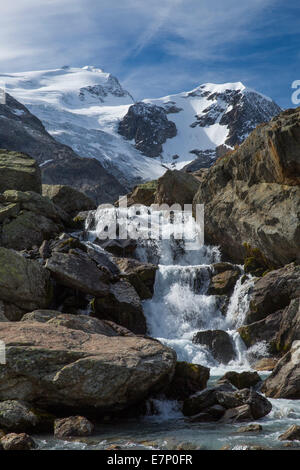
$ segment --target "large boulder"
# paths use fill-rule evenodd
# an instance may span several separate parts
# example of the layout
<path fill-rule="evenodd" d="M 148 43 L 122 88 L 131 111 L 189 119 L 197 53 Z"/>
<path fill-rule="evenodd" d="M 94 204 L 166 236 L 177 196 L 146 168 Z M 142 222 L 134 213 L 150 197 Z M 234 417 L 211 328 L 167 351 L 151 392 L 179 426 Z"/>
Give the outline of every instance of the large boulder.
<path fill-rule="evenodd" d="M 42 189 L 41 180 L 41 174 L 39 166 L 35 160 L 27 155 L 22 153 L 0 149 L 0 193 L 10 189 L 22 191 L 34 191 L 40 194 Z"/>
<path fill-rule="evenodd" d="M 26 403 L 15 400 L 7 400 L 0 403 L 0 427 L 7 431 L 22 432 L 36 429 L 40 423 L 41 419 L 41 415 L 33 409 L 29 407 Z"/>
<path fill-rule="evenodd" d="M 210 370 L 206 367 L 197 364 L 193 364 L 185 362 L 177 362 L 173 379 L 168 389 L 165 393 L 168 399 L 173 399 L 182 400 L 189 397 L 189 396 L 206 388 L 209 378 L 210 374 Z"/>
<path fill-rule="evenodd" d="M 260 250 L 271 264 L 277 267 L 300 259 L 299 251 L 300 239 L 299 223 L 300 211 L 300 108 L 284 111 L 266 124 L 259 125 L 239 147 L 223 156 L 207 171 L 194 199 L 194 204 L 205 204 L 206 214 L 205 235 L 207 243 L 221 245 L 223 253 L 236 262 L 241 263 L 244 257 L 244 242 Z"/>
<path fill-rule="evenodd" d="M 280 440 L 285 440 L 292 441 L 297 440 L 295 441 L 300 441 L 300 426 L 298 425 L 294 425 L 290 427 L 289 427 L 284 433 L 277 438 Z"/>
<path fill-rule="evenodd" d="M 29 311 L 39 308 L 47 308 L 51 303 L 53 292 L 52 285 L 50 281 L 50 273 L 37 262 L 32 260 L 28 260 L 15 251 L 0 247 L 0 299 L 21 309 Z"/>
<path fill-rule="evenodd" d="M 254 322 L 248 325 L 244 325 L 238 328 L 238 331 L 241 337 L 248 348 L 259 342 L 263 341 L 267 343 L 270 352 L 276 352 L 276 339 L 282 318 L 282 311 L 279 311 L 269 315 L 265 318 L 259 321 Z"/>
<path fill-rule="evenodd" d="M 268 397 L 277 398 L 296 399 L 300 399 L 300 340 L 293 343 L 291 348 L 276 365 L 271 374 L 264 382 L 262 388 L 263 393 Z"/>
<path fill-rule="evenodd" d="M 108 279 L 107 273 L 98 268 L 95 262 L 93 262 L 87 254 L 78 249 L 71 249 L 69 253 L 53 252 L 51 257 L 46 261 L 46 267 L 51 273 L 56 282 L 64 286 L 72 288 L 84 293 L 99 296 L 108 295 L 109 292 Z"/>
<path fill-rule="evenodd" d="M 88 436 L 92 434 L 94 426 L 89 420 L 84 417 L 80 416 L 71 416 L 71 417 L 59 419 L 55 420 L 54 425 L 54 437 L 62 439 L 69 437 L 80 436 L 78 437 L 84 436 Z"/>
<path fill-rule="evenodd" d="M 233 343 L 229 334 L 222 330 L 208 330 L 206 331 L 201 331 L 195 334 L 192 341 L 196 344 L 200 344 L 206 346 L 210 351 L 215 359 L 219 362 L 226 364 L 235 358 L 236 354 L 234 348 Z"/>
<path fill-rule="evenodd" d="M 145 316 L 144 315 L 140 299 L 135 289 L 129 282 L 124 279 L 110 285 L 108 295 L 101 297 L 96 297 L 93 306 L 93 314 L 98 318 L 112 321 L 124 327 L 137 334 L 145 334 L 147 329 Z"/>
<path fill-rule="evenodd" d="M 246 315 L 245 323 L 248 324 L 258 321 L 264 318 L 268 315 L 283 309 L 289 305 L 291 300 L 300 297 L 300 266 L 292 263 L 280 269 L 271 271 L 261 278 L 255 280 L 253 289 L 251 295 L 249 310 Z"/>
<path fill-rule="evenodd" d="M 34 441 L 28 434 L 24 433 L 17 434 L 15 433 L 10 433 L 1 438 L 0 443 L 0 449 L 2 446 L 3 450 L 14 451 L 18 451 L 31 450 L 37 447 L 36 443 Z"/>
<path fill-rule="evenodd" d="M 73 217 L 82 211 L 87 211 L 91 210 L 96 209 L 96 205 L 94 201 L 83 193 L 69 186 L 65 185 L 47 185 L 43 184 L 42 189 L 43 196 L 48 197 L 54 204 L 58 206 L 62 209 L 68 214 Z"/>
<path fill-rule="evenodd" d="M 208 295 L 229 295 L 231 294 L 238 279 L 240 275 L 239 267 L 235 269 L 229 269 L 222 272 L 216 274 L 212 277 L 210 286 L 208 291 Z"/>
<path fill-rule="evenodd" d="M 158 205 L 167 204 L 171 206 L 174 204 L 179 204 L 183 208 L 184 204 L 192 204 L 195 195 L 199 187 L 199 180 L 192 175 L 181 171 L 175 170 L 168 170 L 162 177 L 158 179 L 158 186 L 155 195 L 155 199 L 154 203 Z"/>
<path fill-rule="evenodd" d="M 0 365 L 0 400 L 23 400 L 47 408 L 56 408 L 88 409 L 99 412 L 118 411 L 143 400 L 153 392 L 158 393 L 167 387 L 173 375 L 176 363 L 176 353 L 157 341 L 148 338 L 119 336 L 109 337 L 102 334 L 93 334 L 60 326 L 35 322 L 19 322 L 17 323 L 0 323 L 0 339 L 6 342 L 6 365 Z"/>
<path fill-rule="evenodd" d="M 144 206 L 150 206 L 154 203 L 155 199 L 155 194 L 157 189 L 158 183 L 156 179 L 151 181 L 137 185 L 132 192 L 125 196 L 127 199 L 127 207 L 134 205 L 138 205 L 140 204 Z M 115 205 L 119 205 L 119 201 L 116 201 Z"/>

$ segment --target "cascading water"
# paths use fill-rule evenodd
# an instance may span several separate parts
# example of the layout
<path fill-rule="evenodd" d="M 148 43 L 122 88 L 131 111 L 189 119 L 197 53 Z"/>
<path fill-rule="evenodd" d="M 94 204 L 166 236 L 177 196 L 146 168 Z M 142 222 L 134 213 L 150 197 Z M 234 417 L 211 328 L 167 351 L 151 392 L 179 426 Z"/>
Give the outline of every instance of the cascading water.
<path fill-rule="evenodd" d="M 88 223 L 89 240 L 93 242 L 100 233 L 104 234 L 114 226 L 115 220 L 126 220 L 129 234 L 135 232 L 137 225 L 144 235 L 140 240 L 135 254 L 142 262 L 154 262 L 158 264 L 153 298 L 144 302 L 143 306 L 150 335 L 176 350 L 178 359 L 211 367 L 211 375 L 219 375 L 227 370 L 244 370 L 250 368 L 247 358 L 245 346 L 236 330 L 243 322 L 249 303 L 249 291 L 251 284 L 251 278 L 242 279 L 242 274 L 236 285 L 228 306 L 226 315 L 220 311 L 220 304 L 218 296 L 207 294 L 213 272 L 212 264 L 221 261 L 221 254 L 218 247 L 203 246 L 199 244 L 198 249 L 187 249 L 191 240 L 197 243 L 197 232 L 198 228 L 192 216 L 187 217 L 184 232 L 181 239 L 163 237 L 163 233 L 170 234 L 170 221 L 165 218 L 160 237 L 153 238 L 149 232 L 148 217 L 152 209 L 144 208 L 137 213 L 136 208 L 130 208 L 128 212 L 122 209 L 103 208 L 99 207 L 93 220 Z M 235 359 L 225 366 L 217 361 L 207 347 L 195 343 L 191 340 L 197 332 L 207 330 L 224 330 L 230 335 L 236 355 Z M 157 212 L 155 220 L 160 221 Z"/>

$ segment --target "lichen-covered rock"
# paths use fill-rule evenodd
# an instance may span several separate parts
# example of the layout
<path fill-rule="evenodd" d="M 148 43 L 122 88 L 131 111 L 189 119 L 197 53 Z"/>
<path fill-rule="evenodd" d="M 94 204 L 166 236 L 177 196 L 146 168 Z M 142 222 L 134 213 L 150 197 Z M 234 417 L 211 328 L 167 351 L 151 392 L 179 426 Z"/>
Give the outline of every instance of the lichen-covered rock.
<path fill-rule="evenodd" d="M 185 362 L 177 362 L 173 379 L 168 390 L 166 390 L 165 394 L 168 398 L 173 399 L 182 400 L 188 397 L 194 393 L 198 392 L 206 388 L 210 373 L 208 368 L 197 364 L 193 364 Z"/>
<path fill-rule="evenodd" d="M 14 451 L 18 451 L 31 450 L 37 447 L 36 443 L 34 441 L 28 434 L 22 433 L 18 434 L 14 433 L 10 433 L 1 438 L 0 442 L 0 446 L 2 446 L 3 450 Z"/>
<path fill-rule="evenodd" d="M 0 427 L 5 429 L 7 431 L 22 432 L 30 430 L 37 428 L 40 421 L 40 416 L 35 410 L 30 408 L 27 404 L 16 400 L 8 400 L 0 402 Z"/>
<path fill-rule="evenodd" d="M 300 214 L 300 153 L 299 149 L 300 129 L 300 108 L 283 112 L 266 124 L 259 125 L 239 147 L 223 156 L 207 171 L 194 199 L 194 204 L 205 204 L 206 217 L 205 236 L 207 244 L 222 245 L 222 252 L 236 262 L 242 263 L 244 256 L 244 242 L 248 243 L 251 247 L 259 249 L 270 263 L 277 267 L 300 260 L 299 250 L 300 242 L 299 222 Z"/>
<path fill-rule="evenodd" d="M 94 426 L 89 420 L 84 417 L 80 416 L 71 416 L 71 417 L 59 419 L 55 420 L 54 427 L 54 435 L 56 438 L 63 439 L 69 437 L 77 437 L 90 436 L 93 432 Z"/>
<path fill-rule="evenodd" d="M 62 209 L 68 214 L 73 217 L 82 211 L 87 211 L 95 209 L 96 205 L 94 201 L 83 193 L 69 186 L 65 185 L 47 185 L 43 184 L 42 189 L 43 195 L 49 198 L 54 204 L 58 206 Z"/>
<path fill-rule="evenodd" d="M 2 246 L 19 250 L 28 249 L 36 245 L 38 246 L 42 243 L 44 239 L 48 239 L 54 236 L 64 229 L 64 224 L 72 226 L 72 220 L 63 210 L 56 206 L 48 199 L 32 191 L 28 191 L 24 192 L 15 190 L 7 190 L 1 196 L 4 203 L 14 207 L 12 211 L 7 216 L 0 231 L 0 242 Z"/>
<path fill-rule="evenodd" d="M 158 183 L 156 179 L 152 181 L 137 185 L 132 192 L 126 195 L 127 199 L 127 207 L 134 205 L 138 205 L 140 204 L 144 206 L 150 206 L 154 203 L 155 199 L 156 189 L 157 191 Z M 119 201 L 116 201 L 115 205 L 119 206 Z"/>
<path fill-rule="evenodd" d="M 37 193 L 41 193 L 42 186 L 41 183 L 41 174 L 40 169 L 36 161 L 32 158 L 25 154 L 17 152 L 5 150 L 0 150 L 0 193 L 10 189 L 22 191 L 34 191 Z"/>
<path fill-rule="evenodd" d="M 98 318 L 112 321 L 128 329 L 137 334 L 145 334 L 147 329 L 145 316 L 144 315 L 140 299 L 135 289 L 129 282 L 122 278 L 121 280 L 109 285 L 109 294 L 103 297 L 97 297 L 94 302 L 94 315 Z"/>
<path fill-rule="evenodd" d="M 39 308 L 47 308 L 50 304 L 53 292 L 49 272 L 41 266 L 38 262 L 31 260 L 25 258 L 15 251 L 0 247 L 0 299 L 4 301 L 12 304 L 22 309 L 29 311 Z"/>
<path fill-rule="evenodd" d="M 235 352 L 233 344 L 231 338 L 228 333 L 222 330 L 208 330 L 206 331 L 201 331 L 195 334 L 192 341 L 196 344 L 200 344 L 206 346 L 210 351 L 215 359 L 219 362 L 226 364 L 235 358 Z"/>
<path fill-rule="evenodd" d="M 273 398 L 300 399 L 300 340 L 294 341 L 291 348 L 276 365 L 271 374 L 264 382 L 262 387 L 262 391 L 267 396 Z"/>
<path fill-rule="evenodd" d="M 173 375 L 176 363 L 176 353 L 155 340 L 133 336 L 108 336 L 70 329 L 62 326 L 32 322 L 18 322 L 16 323 L 0 323 L 0 339 L 6 342 L 6 365 L 0 365 L 0 400 L 23 400 L 43 408 L 71 408 L 79 411 L 85 409 L 102 412 L 117 411 L 138 403 L 148 397 L 150 393 L 158 393 L 167 387 Z"/>

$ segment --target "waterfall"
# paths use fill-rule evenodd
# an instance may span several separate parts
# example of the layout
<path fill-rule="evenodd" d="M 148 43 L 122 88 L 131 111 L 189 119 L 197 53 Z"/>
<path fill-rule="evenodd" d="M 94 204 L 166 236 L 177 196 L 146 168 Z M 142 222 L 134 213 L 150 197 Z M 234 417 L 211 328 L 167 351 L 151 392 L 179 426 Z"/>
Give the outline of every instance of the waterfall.
<path fill-rule="evenodd" d="M 173 237 L 167 238 L 160 237 L 152 238 L 143 237 L 139 240 L 135 255 L 143 262 L 155 262 L 158 266 L 155 282 L 153 298 L 143 302 L 143 307 L 147 322 L 149 335 L 158 339 L 164 344 L 176 350 L 179 360 L 186 361 L 206 366 L 211 369 L 211 375 L 219 375 L 228 370 L 246 370 L 250 368 L 247 358 L 246 348 L 236 329 L 242 325 L 249 305 L 249 293 L 252 283 L 251 277 L 245 278 L 242 274 L 236 284 L 228 305 L 226 315 L 220 311 L 220 304 L 218 296 L 208 295 L 208 291 L 213 270 L 211 265 L 221 260 L 220 248 L 204 245 L 192 250 L 186 249 L 187 240 L 195 240 L 195 232 L 198 228 L 191 217 L 188 222 L 188 229 L 183 238 L 179 240 Z M 235 352 L 235 359 L 225 365 L 218 362 L 206 346 L 196 344 L 192 341 L 194 336 L 197 332 L 206 330 L 224 330 L 230 335 Z M 89 220 L 88 225 L 89 240 L 93 242 L 101 230 L 114 219 L 114 212 L 124 210 L 116 209 L 98 208 L 93 221 Z M 147 217 L 152 209 L 146 208 L 139 219 L 139 223 L 143 230 L 148 231 Z M 129 209 L 127 217 L 127 223 L 129 227 L 137 224 L 136 210 Z"/>

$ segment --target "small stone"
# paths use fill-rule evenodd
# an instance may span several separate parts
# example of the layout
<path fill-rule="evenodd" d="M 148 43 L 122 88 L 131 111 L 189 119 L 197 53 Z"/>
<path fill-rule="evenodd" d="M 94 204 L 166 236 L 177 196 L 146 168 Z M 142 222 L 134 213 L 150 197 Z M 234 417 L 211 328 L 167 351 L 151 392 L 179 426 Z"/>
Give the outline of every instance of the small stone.
<path fill-rule="evenodd" d="M 18 434 L 14 433 L 10 433 L 1 438 L 0 443 L 4 451 L 5 450 L 31 450 L 37 447 L 35 442 L 34 441 L 29 435 L 24 433 Z"/>
<path fill-rule="evenodd" d="M 89 436 L 93 433 L 94 426 L 91 422 L 84 417 L 80 416 L 74 416 L 66 418 L 60 419 L 55 420 L 54 427 L 54 436 L 58 438 Z"/>
<path fill-rule="evenodd" d="M 297 440 L 295 441 L 300 441 L 300 426 L 298 425 L 294 425 L 289 428 L 288 428 L 286 432 L 279 436 L 278 440 L 287 440 L 292 441 Z"/>

